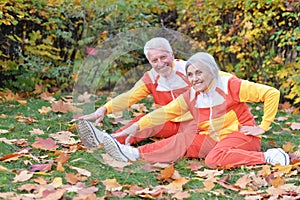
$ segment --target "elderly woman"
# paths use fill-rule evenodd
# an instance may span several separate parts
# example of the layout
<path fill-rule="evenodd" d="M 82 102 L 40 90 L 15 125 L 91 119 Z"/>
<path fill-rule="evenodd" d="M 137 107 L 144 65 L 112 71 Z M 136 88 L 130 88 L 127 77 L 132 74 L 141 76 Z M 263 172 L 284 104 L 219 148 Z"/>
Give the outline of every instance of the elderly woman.
<path fill-rule="evenodd" d="M 113 157 L 118 160 L 127 161 L 134 161 L 140 158 L 152 162 L 172 162 L 184 156 L 191 157 L 205 158 L 205 162 L 207 166 L 212 168 L 223 167 L 236 167 L 244 165 L 252 165 L 269 163 L 274 164 L 288 165 L 290 161 L 288 155 L 281 148 L 270 149 L 265 152 L 260 152 L 261 146 L 261 135 L 267 130 L 274 119 L 277 112 L 280 94 L 278 90 L 268 86 L 247 81 L 220 73 L 217 65 L 213 57 L 207 53 L 201 52 L 194 55 L 187 61 L 186 70 L 188 79 L 192 85 L 192 88 L 167 105 L 146 115 L 129 127 L 131 133 L 125 132 L 121 132 L 113 137 L 128 135 L 130 138 L 138 131 L 154 126 L 179 116 L 183 113 L 190 111 L 195 119 L 195 124 L 192 123 L 182 129 L 180 133 L 164 140 L 150 144 L 144 146 L 148 146 L 146 150 L 141 146 L 137 148 L 119 144 L 112 136 L 108 135 L 104 136 L 104 146 L 107 152 Z M 245 102 L 264 102 L 264 114 L 260 126 L 256 125 L 254 118 Z"/>

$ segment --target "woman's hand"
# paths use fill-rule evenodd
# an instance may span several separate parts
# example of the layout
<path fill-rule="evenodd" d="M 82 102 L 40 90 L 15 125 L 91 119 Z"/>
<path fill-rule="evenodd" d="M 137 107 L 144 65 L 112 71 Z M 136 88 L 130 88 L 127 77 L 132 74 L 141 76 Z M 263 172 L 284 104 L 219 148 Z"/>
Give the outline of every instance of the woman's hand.
<path fill-rule="evenodd" d="M 265 130 L 262 129 L 258 126 L 241 126 L 240 129 L 240 131 L 245 133 L 245 135 L 251 135 L 256 136 L 261 135 L 265 133 Z"/>
<path fill-rule="evenodd" d="M 119 137 L 123 136 L 127 136 L 126 141 L 125 139 L 125 144 L 129 144 L 130 139 L 135 136 L 137 132 L 139 129 L 139 125 L 137 123 L 133 123 L 132 125 L 122 131 L 121 131 L 117 133 L 111 135 L 116 138 Z"/>
<path fill-rule="evenodd" d="M 96 119 L 95 124 L 99 124 L 103 119 L 105 115 L 107 110 L 106 109 L 105 107 L 101 107 L 99 108 L 94 112 L 90 114 L 79 117 L 79 119 L 86 120 L 91 120 Z"/>

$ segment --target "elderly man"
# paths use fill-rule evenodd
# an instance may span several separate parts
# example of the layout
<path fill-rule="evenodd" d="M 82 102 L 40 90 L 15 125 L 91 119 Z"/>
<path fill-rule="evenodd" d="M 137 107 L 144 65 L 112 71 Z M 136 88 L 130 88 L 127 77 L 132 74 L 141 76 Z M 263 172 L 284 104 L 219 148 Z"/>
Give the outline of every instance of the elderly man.
<path fill-rule="evenodd" d="M 164 38 L 157 37 L 146 42 L 144 49 L 144 53 L 152 67 L 152 69 L 146 72 L 140 80 L 135 84 L 133 88 L 126 92 L 121 94 L 109 101 L 94 112 L 90 114 L 82 116 L 78 124 L 78 130 L 82 137 L 81 140 L 86 147 L 93 148 L 103 143 L 103 138 L 106 133 L 97 129 L 94 125 L 86 120 L 95 120 L 96 124 L 102 121 L 105 115 L 111 113 L 121 111 L 136 103 L 149 95 L 153 95 L 154 102 L 157 108 L 166 105 L 188 89 L 191 87 L 186 77 L 185 66 L 186 62 L 175 58 L 169 41 Z M 182 113 L 182 115 L 161 125 L 157 126 L 138 132 L 133 136 L 129 135 L 129 136 L 118 137 L 118 134 L 124 135 L 124 131 L 130 131 L 130 126 L 135 122 L 139 120 L 143 115 L 138 116 L 132 120 L 125 126 L 120 129 L 113 134 L 121 144 L 133 144 L 146 138 L 150 137 L 167 138 L 177 133 L 181 123 L 192 120 L 191 114 L 189 113 Z"/>

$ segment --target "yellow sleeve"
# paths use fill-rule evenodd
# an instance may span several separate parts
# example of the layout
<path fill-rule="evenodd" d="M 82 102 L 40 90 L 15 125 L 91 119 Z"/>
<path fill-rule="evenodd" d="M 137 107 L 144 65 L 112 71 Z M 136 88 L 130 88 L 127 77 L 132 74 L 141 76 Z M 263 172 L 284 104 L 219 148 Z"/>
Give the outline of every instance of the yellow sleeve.
<path fill-rule="evenodd" d="M 280 97 L 280 91 L 272 87 L 265 85 L 251 82 L 243 80 L 241 84 L 239 95 L 240 101 L 245 102 L 264 102 L 264 115 L 263 115 L 261 124 L 259 125 L 261 129 L 267 130 L 272 122 L 273 122 L 275 117 L 278 110 L 279 101 Z"/>
<path fill-rule="evenodd" d="M 139 126 L 139 130 L 141 131 L 147 128 L 149 128 L 155 126 L 160 125 L 177 117 L 180 117 L 189 110 L 188 106 L 185 101 L 182 95 L 179 96 L 179 97 L 172 101 L 168 104 L 157 109 L 148 114 L 143 117 L 137 122 Z"/>
<path fill-rule="evenodd" d="M 116 112 L 121 111 L 128 108 L 129 107 L 134 104 L 146 97 L 150 94 L 150 92 L 142 80 L 139 80 L 134 86 L 133 88 L 128 91 L 124 93 L 119 95 L 106 103 L 104 106 L 105 106 L 107 110 L 107 114 Z"/>

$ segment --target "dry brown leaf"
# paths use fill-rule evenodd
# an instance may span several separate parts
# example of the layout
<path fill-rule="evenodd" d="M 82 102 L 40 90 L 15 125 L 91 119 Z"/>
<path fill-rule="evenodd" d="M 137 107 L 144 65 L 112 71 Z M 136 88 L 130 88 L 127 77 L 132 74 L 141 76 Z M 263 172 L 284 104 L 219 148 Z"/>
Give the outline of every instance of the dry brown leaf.
<path fill-rule="evenodd" d="M 105 184 L 105 190 L 108 191 L 121 191 L 122 187 L 122 185 L 121 185 L 118 183 L 117 183 L 116 179 L 107 179 L 103 181 L 102 182 L 104 186 Z"/>
<path fill-rule="evenodd" d="M 73 136 L 77 136 L 76 135 L 69 131 L 62 131 L 55 133 L 49 135 L 53 138 L 54 138 L 58 143 L 63 144 L 71 145 L 76 144 L 81 142 L 79 140 L 75 140 L 73 137 Z"/>
<path fill-rule="evenodd" d="M 91 172 L 88 171 L 88 170 L 76 167 L 72 166 L 69 166 L 70 169 L 74 169 L 75 170 L 82 175 L 89 177 L 91 176 Z"/>
<path fill-rule="evenodd" d="M 34 179 L 34 182 L 39 183 L 41 185 L 47 184 L 47 181 L 43 178 L 45 177 L 36 177 L 38 178 Z"/>
<path fill-rule="evenodd" d="M 61 199 L 66 191 L 67 190 L 62 189 L 58 189 L 56 190 L 51 190 L 53 191 L 46 190 L 43 193 L 44 197 L 43 195 L 43 200 L 57 200 Z"/>
<path fill-rule="evenodd" d="M 196 171 L 203 167 L 203 164 L 199 162 L 192 161 L 189 163 L 189 167 L 192 171 Z"/>
<path fill-rule="evenodd" d="M 58 162 L 56 168 L 57 171 L 61 172 L 65 172 L 65 170 L 61 162 Z"/>
<path fill-rule="evenodd" d="M 292 123 L 291 124 L 291 129 L 294 130 L 300 130 L 300 123 L 298 122 L 294 122 Z"/>
<path fill-rule="evenodd" d="M 55 151 L 58 147 L 55 142 L 55 141 L 50 138 L 43 139 L 41 138 L 36 138 L 37 141 L 32 144 L 33 147 L 40 149 L 52 151 Z"/>
<path fill-rule="evenodd" d="M 175 169 L 174 171 L 174 166 L 172 165 L 170 166 L 169 166 L 166 168 L 160 171 L 161 175 L 160 173 L 161 177 L 159 177 L 159 180 L 165 180 L 171 178 L 173 176 Z"/>
<path fill-rule="evenodd" d="M 210 178 L 221 175 L 223 174 L 223 170 L 218 170 L 206 169 L 202 170 L 204 171 L 199 171 L 195 172 L 197 176 L 204 178 Z"/>
<path fill-rule="evenodd" d="M 44 133 L 44 131 L 40 129 L 34 129 L 30 131 L 29 131 L 31 136 L 34 135 L 43 135 Z"/>
<path fill-rule="evenodd" d="M 124 162 L 118 161 L 111 157 L 110 155 L 106 154 L 102 154 L 102 158 L 104 163 L 118 170 L 119 171 L 123 171 L 123 168 L 127 166 L 132 165 L 132 163 L 130 162 Z M 98 153 L 99 152 L 95 152 L 94 154 Z"/>
<path fill-rule="evenodd" d="M 218 180 L 215 178 L 210 178 L 206 180 L 203 182 L 203 183 L 205 187 L 206 191 L 210 191 L 214 188 L 215 184 L 215 182 Z"/>
<path fill-rule="evenodd" d="M 19 122 L 23 123 L 30 124 L 37 122 L 39 121 L 32 118 L 34 117 L 28 117 L 20 116 L 16 116 L 15 119 Z"/>
<path fill-rule="evenodd" d="M 70 155 L 67 154 L 63 152 L 60 152 L 58 157 L 54 159 L 56 160 L 56 161 L 62 164 L 63 164 L 67 163 L 70 158 Z"/>
<path fill-rule="evenodd" d="M 54 95 L 50 93 L 46 91 L 46 92 L 41 93 L 39 96 L 42 100 L 52 102 L 56 101 L 55 100 L 55 98 L 51 95 Z"/>
<path fill-rule="evenodd" d="M 68 103 L 69 102 L 65 103 L 64 101 L 60 100 L 51 103 L 53 112 L 59 113 L 57 112 L 64 113 L 68 113 L 66 112 L 72 111 L 72 104 Z"/>
<path fill-rule="evenodd" d="M 46 107 L 47 106 L 42 106 L 41 109 L 38 109 L 39 113 L 43 115 L 48 113 L 53 110 L 52 109 L 52 108 L 48 106 Z"/>
<path fill-rule="evenodd" d="M 50 171 L 52 168 L 52 164 L 48 163 L 49 164 L 39 164 L 31 165 L 30 168 L 30 170 L 28 171 L 33 172 L 43 172 Z"/>
<path fill-rule="evenodd" d="M 251 182 L 251 178 L 249 178 L 249 175 L 245 174 L 247 175 L 245 175 L 240 178 L 239 178 L 235 184 L 237 186 L 243 189 L 245 189 L 250 182 Z"/>
<path fill-rule="evenodd" d="M 177 192 L 172 196 L 172 200 L 173 199 L 181 200 L 189 198 L 191 195 L 190 196 L 189 192 L 185 191 L 184 192 L 180 191 L 178 192 Z"/>
<path fill-rule="evenodd" d="M 189 180 L 185 179 L 187 178 L 181 177 L 174 180 L 174 181 L 169 184 L 165 186 L 169 191 L 171 193 L 175 193 L 179 191 L 181 191 L 184 189 L 182 188 L 184 184 L 185 185 Z"/>
<path fill-rule="evenodd" d="M 65 178 L 67 182 L 73 185 L 77 183 L 79 180 L 80 182 L 82 178 L 80 174 L 78 172 L 77 174 L 69 173 L 70 174 L 66 174 Z"/>
<path fill-rule="evenodd" d="M 14 177 L 13 183 L 19 182 L 23 182 L 28 180 L 32 178 L 33 177 L 33 173 L 28 171 L 29 170 L 24 170 L 22 171 Z"/>
<path fill-rule="evenodd" d="M 290 142 L 286 142 L 282 147 L 285 152 L 289 153 L 294 151 L 295 145 L 294 144 Z"/>

